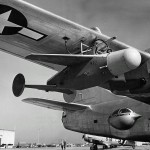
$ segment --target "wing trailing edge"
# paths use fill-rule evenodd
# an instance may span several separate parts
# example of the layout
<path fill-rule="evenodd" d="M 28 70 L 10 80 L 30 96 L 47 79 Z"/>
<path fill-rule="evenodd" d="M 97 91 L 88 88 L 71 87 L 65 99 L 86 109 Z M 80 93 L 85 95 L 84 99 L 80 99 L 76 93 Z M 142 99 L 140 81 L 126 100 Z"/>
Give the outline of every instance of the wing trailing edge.
<path fill-rule="evenodd" d="M 26 98 L 28 99 L 24 99 L 21 101 L 28 103 L 43 107 L 56 110 L 62 110 L 60 111 L 67 110 L 73 111 L 80 110 L 88 109 L 91 107 L 87 105 L 78 104 L 74 103 L 69 104 L 71 103 L 68 103 L 62 102 L 50 100 L 38 98 Z"/>
<path fill-rule="evenodd" d="M 86 55 L 70 54 L 31 54 L 25 57 L 25 58 L 32 61 L 36 61 L 42 63 L 50 63 L 59 65 L 68 66 L 84 63 L 88 62 L 89 61 L 94 58 L 97 59 L 102 59 L 103 55 Z M 150 59 L 150 54 L 146 52 L 138 50 L 138 51 L 140 54 L 142 58 L 142 63 L 144 63 Z M 106 55 L 105 56 L 106 58 Z"/>

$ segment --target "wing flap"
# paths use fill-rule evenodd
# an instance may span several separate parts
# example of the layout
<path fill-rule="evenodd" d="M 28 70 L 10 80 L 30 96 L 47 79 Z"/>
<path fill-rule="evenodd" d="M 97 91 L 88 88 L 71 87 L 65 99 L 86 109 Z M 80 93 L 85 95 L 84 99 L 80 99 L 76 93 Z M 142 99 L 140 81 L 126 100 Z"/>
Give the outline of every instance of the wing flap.
<path fill-rule="evenodd" d="M 37 98 L 26 98 L 28 99 L 24 99 L 21 101 L 28 103 L 43 107 L 56 110 L 62 110 L 60 111 L 67 110 L 75 111 L 78 110 L 83 110 L 89 108 L 89 106 L 87 105 L 78 104 L 74 103 L 69 104 L 69 103 L 62 102 L 50 100 L 43 99 Z"/>
<path fill-rule="evenodd" d="M 60 65 L 68 66 L 69 65 L 73 65 L 89 61 L 94 57 L 98 57 L 99 56 L 89 55 L 78 55 L 62 54 L 33 54 L 26 56 L 26 59 L 34 61 L 44 62 L 48 63 L 52 63 Z"/>

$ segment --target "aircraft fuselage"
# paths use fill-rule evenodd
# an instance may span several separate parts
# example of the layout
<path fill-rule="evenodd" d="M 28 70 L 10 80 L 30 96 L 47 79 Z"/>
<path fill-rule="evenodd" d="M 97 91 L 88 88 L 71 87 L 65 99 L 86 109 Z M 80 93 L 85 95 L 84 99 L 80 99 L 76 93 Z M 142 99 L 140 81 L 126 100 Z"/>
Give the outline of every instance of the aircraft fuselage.
<path fill-rule="evenodd" d="M 108 137 L 123 139 L 127 139 L 129 140 L 131 139 L 137 141 L 149 141 L 150 137 L 150 117 L 149 119 L 150 113 L 150 107 L 146 104 L 127 98 L 122 100 L 117 100 L 107 103 L 102 103 L 98 105 L 92 106 L 91 110 L 89 109 L 82 111 L 71 111 L 65 112 L 65 114 L 62 118 L 63 123 L 65 128 L 71 130 L 83 133 L 96 135 Z M 135 112 L 141 115 L 141 116 L 136 122 L 133 126 L 133 127 L 127 130 L 119 130 L 114 128 L 109 124 L 108 119 L 111 113 L 116 110 L 122 108 L 129 108 Z"/>

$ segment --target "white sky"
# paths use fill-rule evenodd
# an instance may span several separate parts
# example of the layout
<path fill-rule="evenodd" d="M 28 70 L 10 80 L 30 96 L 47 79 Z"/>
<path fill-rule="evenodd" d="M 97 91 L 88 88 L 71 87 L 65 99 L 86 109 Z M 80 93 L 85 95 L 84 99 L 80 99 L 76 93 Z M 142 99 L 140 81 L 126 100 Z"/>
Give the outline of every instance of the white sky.
<path fill-rule="evenodd" d="M 57 93 L 47 93 L 30 89 L 26 89 L 22 96 L 18 98 L 14 97 L 11 90 L 12 84 L 13 79 L 16 74 L 20 73 L 24 74 L 28 83 L 32 84 L 45 84 L 48 78 L 50 78 L 55 72 L 51 70 L 35 64 L 26 61 L 11 55 L 1 52 L 0 53 L 0 67 L 1 71 L 0 76 L 0 94 L 1 98 L 0 103 L 0 129 L 16 129 L 16 142 L 20 141 L 25 142 L 37 142 L 38 135 L 38 131 L 40 131 L 40 143 L 48 143 L 60 141 L 61 137 L 73 142 L 73 141 L 77 142 L 81 141 L 81 134 L 69 131 L 64 128 L 61 122 L 61 116 L 62 112 L 47 109 L 28 104 L 21 102 L 21 99 L 29 97 L 40 97 L 57 100 L 63 100 L 62 95 Z M 110 36 L 117 36 L 119 40 L 143 50 L 150 47 L 150 0 L 106 0 L 39 0 L 26 0 L 26 1 L 48 10 L 61 16 L 86 26 L 89 27 L 95 26 L 99 26 L 103 33 Z"/>

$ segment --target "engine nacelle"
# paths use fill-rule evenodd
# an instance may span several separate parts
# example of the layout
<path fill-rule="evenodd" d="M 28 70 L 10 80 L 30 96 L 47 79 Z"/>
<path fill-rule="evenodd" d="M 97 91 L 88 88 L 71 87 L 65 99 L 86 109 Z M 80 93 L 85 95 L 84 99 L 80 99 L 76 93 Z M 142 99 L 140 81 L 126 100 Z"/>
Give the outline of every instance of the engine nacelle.
<path fill-rule="evenodd" d="M 139 51 L 133 48 L 129 48 L 127 49 L 126 49 L 110 53 L 107 57 L 107 66 L 109 70 L 113 75 L 117 76 L 125 73 L 131 70 L 135 69 L 140 66 L 141 62 L 141 54 L 138 52 Z"/>
<path fill-rule="evenodd" d="M 132 111 L 131 109 L 127 108 L 121 108 L 123 109 L 119 109 L 115 111 L 109 116 L 108 121 L 111 126 L 117 129 L 122 130 L 127 130 L 131 128 L 135 123 L 137 119 L 141 117 L 142 116 Z"/>

